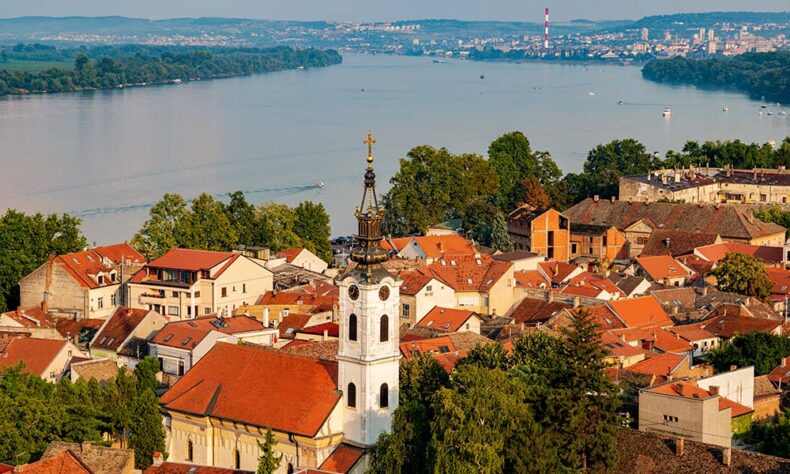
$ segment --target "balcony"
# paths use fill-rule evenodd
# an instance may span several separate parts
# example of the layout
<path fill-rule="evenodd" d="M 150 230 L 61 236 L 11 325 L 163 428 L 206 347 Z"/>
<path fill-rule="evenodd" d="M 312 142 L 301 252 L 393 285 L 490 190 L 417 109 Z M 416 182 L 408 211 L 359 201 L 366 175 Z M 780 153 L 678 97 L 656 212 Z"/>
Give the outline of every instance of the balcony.
<path fill-rule="evenodd" d="M 139 296 L 139 304 L 144 305 L 159 305 L 164 304 L 165 297 L 158 294 L 144 294 Z"/>

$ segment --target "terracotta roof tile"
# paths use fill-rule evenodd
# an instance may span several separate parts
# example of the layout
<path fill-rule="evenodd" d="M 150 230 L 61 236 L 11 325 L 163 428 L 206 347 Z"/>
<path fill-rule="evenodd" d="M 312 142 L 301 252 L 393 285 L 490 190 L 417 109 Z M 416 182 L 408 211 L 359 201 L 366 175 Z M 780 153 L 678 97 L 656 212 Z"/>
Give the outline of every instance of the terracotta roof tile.
<path fill-rule="evenodd" d="M 61 255 L 53 258 L 51 263 L 62 266 L 82 287 L 94 289 L 111 284 L 118 284 L 112 282 L 107 278 L 104 285 L 99 285 L 94 277 L 100 272 L 108 273 L 120 265 L 122 261 L 141 265 L 145 263 L 145 258 L 126 242 L 118 244 L 94 248 L 84 251 Z"/>
<path fill-rule="evenodd" d="M 643 256 L 648 256 L 667 255 L 675 257 L 693 253 L 695 248 L 716 243 L 719 238 L 718 234 L 714 233 L 690 232 L 679 230 L 668 230 L 658 229 L 652 232 L 640 255 Z"/>
<path fill-rule="evenodd" d="M 108 359 L 91 359 L 80 362 L 72 362 L 70 369 L 73 374 L 77 374 L 81 378 L 87 381 L 93 379 L 99 382 L 104 382 L 114 378 L 118 375 L 118 367 L 116 363 Z"/>
<path fill-rule="evenodd" d="M 345 474 L 350 472 L 362 458 L 364 454 L 364 450 L 347 444 L 340 444 L 324 462 L 319 466 L 319 470 L 329 471 L 335 473 Z"/>
<path fill-rule="evenodd" d="M 522 288 L 537 289 L 545 289 L 551 287 L 551 282 L 544 277 L 538 270 L 526 270 L 513 273 L 514 275 L 517 286 Z"/>
<path fill-rule="evenodd" d="M 328 361 L 335 361 L 339 346 L 339 340 L 316 341 L 294 340 L 279 349 L 289 354 L 313 358 Z"/>
<path fill-rule="evenodd" d="M 739 253 L 749 255 L 757 258 L 766 263 L 772 264 L 781 263 L 783 260 L 783 247 L 778 247 L 758 246 L 754 245 L 734 243 L 721 243 L 698 247 L 695 253 L 707 260 L 713 262 L 717 262 L 722 259 L 729 253 Z"/>
<path fill-rule="evenodd" d="M 673 258 L 667 255 L 661 255 L 657 256 L 641 256 L 636 259 L 636 263 L 645 271 L 652 280 L 661 282 L 666 278 L 690 278 L 694 274 L 682 264 Z"/>
<path fill-rule="evenodd" d="M 622 297 L 626 296 L 613 282 L 602 276 L 591 272 L 583 272 L 569 279 L 566 285 L 559 291 L 562 293 L 567 293 L 582 296 L 596 298 L 606 292 L 616 298 Z"/>
<path fill-rule="evenodd" d="M 128 338 L 149 313 L 149 310 L 137 309 L 125 307 L 121 306 L 111 315 L 102 329 L 97 333 L 90 346 L 99 348 L 117 351 L 124 340 Z"/>
<path fill-rule="evenodd" d="M 15 468 L 13 472 L 19 472 L 29 474 L 95 474 L 89 468 L 78 459 L 71 451 L 66 451 L 60 454 L 46 458 L 41 459 L 38 461 Z"/>
<path fill-rule="evenodd" d="M 393 252 L 399 252 L 409 245 L 415 245 L 420 247 L 427 258 L 436 259 L 445 256 L 462 256 L 460 255 L 475 256 L 478 252 L 474 245 L 474 243 L 458 235 L 438 235 L 436 236 L 423 236 L 399 238 L 382 241 L 382 247 L 387 250 Z"/>
<path fill-rule="evenodd" d="M 225 262 L 229 259 L 239 255 L 231 252 L 221 252 L 190 249 L 172 248 L 163 256 L 150 262 L 147 267 L 153 268 L 174 269 L 192 271 L 209 270 Z"/>
<path fill-rule="evenodd" d="M 699 387 L 690 382 L 682 381 L 677 381 L 655 386 L 648 389 L 647 392 L 657 393 L 685 398 L 694 398 L 705 399 L 714 396 L 709 391 Z M 737 403 L 722 396 L 718 396 L 719 402 L 719 410 L 722 411 L 728 408 L 731 408 L 731 417 L 737 417 L 752 412 L 752 409 Z"/>
<path fill-rule="evenodd" d="M 167 392 L 159 400 L 165 409 L 192 414 L 242 422 L 255 426 L 268 427 L 279 431 L 312 437 L 317 433 L 337 404 L 341 395 L 337 389 L 337 364 L 246 345 L 242 346 L 220 343 L 210 351 Z"/>
<path fill-rule="evenodd" d="M 582 311 L 587 311 L 596 323 L 601 329 L 613 329 L 626 327 L 626 325 L 617 315 L 612 309 L 605 305 L 597 305 L 599 306 L 581 307 L 567 310 L 570 314 L 575 315 Z"/>
<path fill-rule="evenodd" d="M 755 318 L 748 314 L 747 310 L 741 306 L 729 304 L 721 304 L 715 310 L 711 312 L 709 317 L 695 325 L 718 336 L 726 338 L 731 338 L 739 334 L 746 334 L 750 332 L 757 332 L 772 333 L 782 325 L 782 321 Z"/>
<path fill-rule="evenodd" d="M 282 338 L 293 338 L 295 333 L 303 329 L 310 320 L 312 315 L 293 313 L 286 315 L 278 325 L 279 335 Z"/>
<path fill-rule="evenodd" d="M 164 462 L 158 466 L 150 466 L 143 471 L 143 474 L 246 474 L 256 472 L 254 471 L 245 471 L 226 468 L 190 464 L 186 464 L 171 462 Z"/>
<path fill-rule="evenodd" d="M 457 332 L 468 320 L 476 315 L 473 311 L 445 308 L 436 306 L 431 310 L 417 323 L 418 326 L 436 329 L 446 332 Z"/>
<path fill-rule="evenodd" d="M 771 371 L 768 375 L 770 381 L 776 384 L 781 384 L 784 388 L 790 381 L 790 357 L 784 357 L 781 361 L 779 365 L 773 369 Z"/>
<path fill-rule="evenodd" d="M 292 263 L 297 256 L 304 251 L 304 248 L 296 247 L 288 248 L 277 252 L 276 256 L 281 258 L 285 258 L 288 263 Z"/>
<path fill-rule="evenodd" d="M 84 319 L 76 320 L 68 318 L 58 318 L 55 326 L 58 333 L 65 338 L 70 337 L 78 337 L 84 334 L 95 334 L 101 327 L 105 320 L 103 319 Z"/>
<path fill-rule="evenodd" d="M 18 338 L 12 340 L 0 355 L 0 368 L 7 368 L 15 366 L 21 362 L 24 363 L 24 371 L 33 375 L 40 376 L 46 375 L 43 373 L 67 343 L 65 340 L 59 340 L 32 338 Z"/>
<path fill-rule="evenodd" d="M 260 331 L 266 329 L 262 323 L 253 318 L 246 316 L 235 316 L 227 318 L 218 318 L 209 316 L 180 321 L 169 322 L 152 338 L 151 343 L 166 346 L 190 350 L 202 341 L 212 330 L 231 335 L 254 331 Z"/>
<path fill-rule="evenodd" d="M 683 355 L 671 353 L 664 353 L 646 359 L 628 367 L 623 370 L 636 373 L 657 376 L 665 376 L 673 374 L 682 363 L 688 363 L 688 355 Z"/>
<path fill-rule="evenodd" d="M 636 327 L 652 325 L 657 325 L 663 327 L 672 326 L 673 324 L 670 318 L 655 298 L 651 296 L 643 296 L 634 298 L 611 301 L 607 303 L 614 313 L 624 322 L 627 327 Z"/>
<path fill-rule="evenodd" d="M 553 284 L 558 285 L 564 282 L 572 273 L 578 269 L 577 266 L 569 263 L 561 262 L 551 261 L 549 262 L 540 262 L 538 265 L 545 275 L 551 280 Z"/>
<path fill-rule="evenodd" d="M 545 322 L 558 313 L 565 309 L 572 308 L 572 305 L 559 301 L 548 301 L 540 299 L 524 298 L 516 307 L 510 315 L 514 323 L 520 324 L 521 323 L 532 325 Z"/>
<path fill-rule="evenodd" d="M 45 311 L 39 307 L 35 307 L 28 309 L 23 309 L 19 308 L 14 311 L 8 311 L 2 314 L 4 316 L 11 319 L 21 326 L 27 328 L 52 328 L 56 327 L 58 320 L 55 316 Z"/>
<path fill-rule="evenodd" d="M 134 468 L 134 454 L 133 450 L 92 445 L 87 449 L 83 449 L 82 444 L 57 441 L 52 441 L 42 457 L 47 458 L 60 455 L 65 452 L 69 452 L 76 456 L 76 458 L 86 466 L 95 474 L 118 474 Z"/>
<path fill-rule="evenodd" d="M 656 326 L 650 327 L 628 328 L 611 330 L 610 333 L 616 336 L 621 336 L 628 342 L 649 343 L 654 347 L 662 352 L 683 353 L 692 351 L 693 347 L 684 339 L 670 331 Z"/>
<path fill-rule="evenodd" d="M 339 337 L 339 323 L 328 322 L 326 323 L 320 324 L 303 328 L 297 332 L 314 335 L 323 335 L 324 331 L 327 331 L 327 335 L 330 337 Z"/>

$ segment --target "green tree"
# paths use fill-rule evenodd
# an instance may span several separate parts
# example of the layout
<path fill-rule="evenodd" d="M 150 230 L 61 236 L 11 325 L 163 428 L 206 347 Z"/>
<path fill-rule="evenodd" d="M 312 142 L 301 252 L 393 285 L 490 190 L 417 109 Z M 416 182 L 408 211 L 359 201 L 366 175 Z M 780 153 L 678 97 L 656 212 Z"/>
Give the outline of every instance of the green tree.
<path fill-rule="evenodd" d="M 506 224 L 504 216 L 500 213 L 496 213 L 494 220 L 491 227 L 491 231 L 490 246 L 496 250 L 504 252 L 508 252 L 513 250 L 513 244 L 508 232 L 507 224 Z"/>
<path fill-rule="evenodd" d="M 734 336 L 727 344 L 723 344 L 707 352 L 706 358 L 718 372 L 728 371 L 733 364 L 739 367 L 754 366 L 756 375 L 764 375 L 780 364 L 782 358 L 790 356 L 790 341 L 787 337 L 764 333 L 751 332 L 746 334 Z"/>
<path fill-rule="evenodd" d="M 258 219 L 258 226 L 256 230 L 256 238 L 259 245 L 266 246 L 275 252 L 288 248 L 295 247 L 304 247 L 311 251 L 315 250 L 310 242 L 305 243 L 296 233 L 295 229 L 296 223 L 296 216 L 294 210 L 287 205 L 271 202 L 262 204 L 257 207 Z"/>
<path fill-rule="evenodd" d="M 258 459 L 258 465 L 256 474 L 274 474 L 279 468 L 283 454 L 276 454 L 274 450 L 278 442 L 270 428 L 267 428 L 264 440 L 262 441 L 257 441 L 261 454 Z"/>
<path fill-rule="evenodd" d="M 254 206 L 247 201 L 242 191 L 236 191 L 228 194 L 230 201 L 225 207 L 225 213 L 230 223 L 237 235 L 239 244 L 247 246 L 253 246 L 257 244 L 255 237 L 255 230 L 258 224 L 257 217 Z"/>
<path fill-rule="evenodd" d="M 135 398 L 135 405 L 132 419 L 130 425 L 130 431 L 129 448 L 135 450 L 135 468 L 144 469 L 152 464 L 154 452 L 165 453 L 165 435 L 162 423 L 162 417 L 159 410 L 158 398 L 151 388 L 144 388 Z"/>
<path fill-rule="evenodd" d="M 537 209 L 548 209 L 550 202 L 550 198 L 536 178 L 526 177 L 514 186 L 512 201 L 514 204 L 514 208 L 526 204 Z"/>
<path fill-rule="evenodd" d="M 717 288 L 722 291 L 732 292 L 765 300 L 770 296 L 773 285 L 766 272 L 763 263 L 758 259 L 749 255 L 733 252 L 726 255 L 709 274 L 717 279 Z"/>
<path fill-rule="evenodd" d="M 774 204 L 769 207 L 754 211 L 754 216 L 765 222 L 775 223 L 786 228 L 790 228 L 790 212 L 783 210 L 778 204 Z"/>
<path fill-rule="evenodd" d="M 218 251 L 227 251 L 233 249 L 237 242 L 237 234 L 226 214 L 224 205 L 206 193 L 202 193 L 192 202 L 191 209 L 178 223 L 175 228 L 176 239 L 179 246 L 187 248 Z"/>
<path fill-rule="evenodd" d="M 507 352 L 501 344 L 479 344 L 471 350 L 467 356 L 458 362 L 457 367 L 462 367 L 466 365 L 474 365 L 490 369 L 495 369 L 508 370 L 512 364 L 509 356 Z"/>
<path fill-rule="evenodd" d="M 604 145 L 599 145 L 589 152 L 583 167 L 587 179 L 586 194 L 599 194 L 603 199 L 618 195 L 619 179 L 623 176 L 646 173 L 658 165 L 658 161 L 654 156 L 646 152 L 644 145 L 633 139 L 625 139 L 623 140 L 616 140 Z"/>
<path fill-rule="evenodd" d="M 180 227 L 190 212 L 185 201 L 179 194 L 165 194 L 162 199 L 149 210 L 149 219 L 145 221 L 141 229 L 136 233 L 131 242 L 134 247 L 148 259 L 152 260 L 161 256 L 170 249 L 179 245 L 179 241 L 176 229 Z"/>
<path fill-rule="evenodd" d="M 321 202 L 317 204 L 310 201 L 303 201 L 295 209 L 295 213 L 294 232 L 299 236 L 302 241 L 311 243 L 318 257 L 327 262 L 331 262 L 333 257 L 330 243 L 331 231 L 329 216 Z"/>
<path fill-rule="evenodd" d="M 775 420 L 762 424 L 753 424 L 750 437 L 758 442 L 758 450 L 763 453 L 784 458 L 790 457 L 790 410 L 785 409 Z"/>

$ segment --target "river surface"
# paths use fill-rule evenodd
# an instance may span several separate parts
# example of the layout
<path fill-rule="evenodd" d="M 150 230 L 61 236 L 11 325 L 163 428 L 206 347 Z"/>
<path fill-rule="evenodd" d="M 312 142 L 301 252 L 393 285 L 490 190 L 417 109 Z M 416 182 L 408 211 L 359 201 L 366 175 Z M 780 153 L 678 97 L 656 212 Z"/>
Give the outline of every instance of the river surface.
<path fill-rule="evenodd" d="M 14 208 L 28 212 L 70 212 L 83 219 L 83 230 L 89 241 L 101 244 L 130 239 L 147 216 L 148 207 L 167 192 L 179 193 L 189 199 L 204 191 L 219 196 L 241 188 L 251 202 L 279 201 L 294 205 L 303 199 L 323 202 L 331 216 L 335 236 L 353 231 L 353 209 L 360 196 L 366 150 L 362 141 L 370 130 L 378 141 L 374 149 L 381 193 L 385 191 L 399 161 L 411 147 L 421 144 L 444 146 L 452 151 L 485 153 L 490 142 L 505 131 L 524 130 L 536 149 L 548 150 L 564 171 L 579 171 L 587 152 L 597 144 L 631 136 L 640 140 L 652 151 L 679 150 L 687 140 L 732 139 L 779 142 L 790 133 L 790 117 L 777 115 L 759 116 L 759 104 L 742 94 L 654 84 L 642 79 L 639 67 L 537 63 L 516 64 L 458 61 L 436 64 L 429 59 L 394 56 L 345 56 L 343 65 L 169 86 L 5 98 L 0 100 L 0 209 Z M 663 107 L 671 107 L 672 117 L 662 118 Z M 323 190 L 314 186 L 318 180 L 325 182 Z"/>

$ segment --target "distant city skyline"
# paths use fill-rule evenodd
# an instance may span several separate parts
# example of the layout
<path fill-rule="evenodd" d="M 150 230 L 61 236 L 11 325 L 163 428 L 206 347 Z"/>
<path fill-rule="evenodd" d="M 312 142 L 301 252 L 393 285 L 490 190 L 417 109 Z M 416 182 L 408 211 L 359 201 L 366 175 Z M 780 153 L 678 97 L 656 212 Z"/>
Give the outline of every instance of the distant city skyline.
<path fill-rule="evenodd" d="M 401 19 L 446 18 L 470 20 L 509 20 L 541 22 L 545 6 L 552 8 L 552 17 L 557 21 L 586 18 L 595 20 L 612 19 L 637 19 L 647 15 L 710 11 L 790 11 L 787 0 L 696 0 L 692 2 L 681 0 L 666 0 L 659 2 L 647 2 L 643 0 L 607 0 L 596 2 L 585 0 L 526 1 L 504 0 L 485 2 L 466 0 L 431 0 L 427 2 L 415 0 L 388 1 L 334 0 L 330 2 L 319 0 L 166 0 L 69 0 L 3 0 L 0 6 L 0 17 L 35 16 L 107 16 L 114 15 L 156 19 L 180 17 L 199 17 L 204 16 L 294 20 L 369 21 L 389 21 Z"/>

